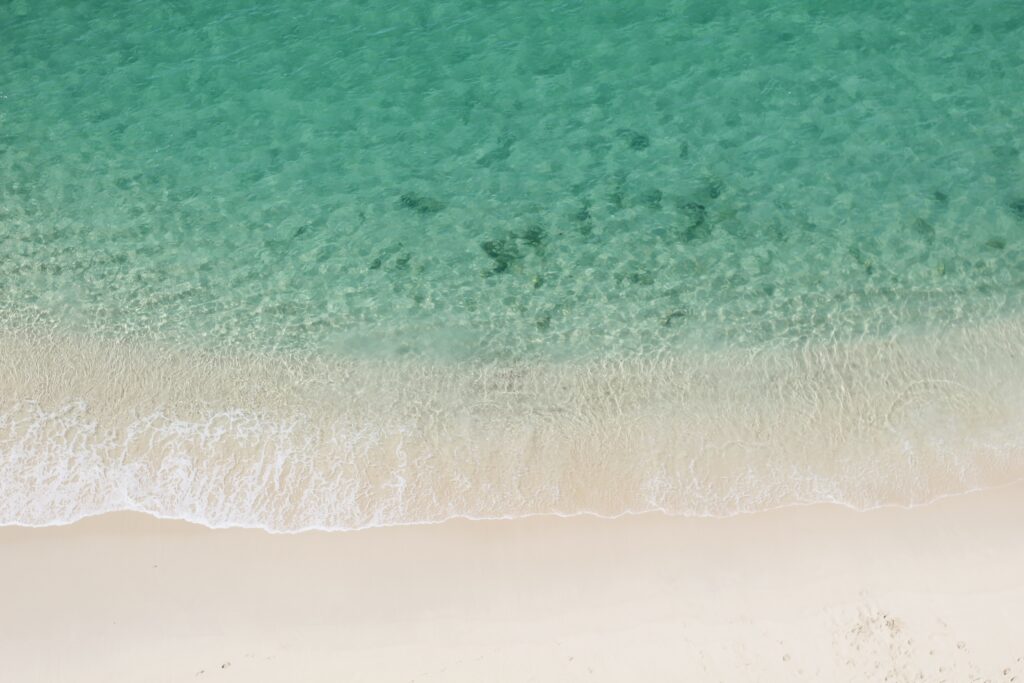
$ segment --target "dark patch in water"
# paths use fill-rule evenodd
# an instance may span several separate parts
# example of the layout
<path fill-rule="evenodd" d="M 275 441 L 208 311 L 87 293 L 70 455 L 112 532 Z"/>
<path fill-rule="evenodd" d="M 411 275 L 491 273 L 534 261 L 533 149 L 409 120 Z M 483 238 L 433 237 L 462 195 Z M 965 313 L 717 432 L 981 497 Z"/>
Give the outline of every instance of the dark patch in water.
<path fill-rule="evenodd" d="M 547 231 L 539 225 L 533 225 L 523 230 L 506 237 L 482 242 L 481 247 L 485 254 L 494 261 L 494 267 L 492 273 L 505 273 L 515 261 L 521 260 L 525 256 L 519 246 L 519 242 L 539 252 L 547 238 Z M 543 279 L 534 278 L 533 285 L 536 289 L 543 284 Z"/>
<path fill-rule="evenodd" d="M 402 250 L 403 244 L 400 242 L 383 249 L 373 260 L 369 266 L 369 270 L 379 270 L 389 258 Z M 408 257 L 406 260 L 406 265 L 408 262 Z"/>
<path fill-rule="evenodd" d="M 133 174 L 135 175 L 121 177 L 115 180 L 115 185 L 122 190 L 130 190 L 139 187 L 144 180 L 143 174 Z"/>
<path fill-rule="evenodd" d="M 488 167 L 497 162 L 503 161 L 509 157 L 511 153 L 511 149 L 507 147 L 498 147 L 486 153 L 477 159 L 477 164 L 481 166 Z"/>
<path fill-rule="evenodd" d="M 1018 219 L 1024 221 L 1024 197 L 1020 197 L 1009 202 L 1008 206 L 1012 214 Z"/>
<path fill-rule="evenodd" d="M 687 241 L 691 241 L 708 237 L 711 231 L 711 226 L 707 220 L 707 211 L 705 206 L 697 202 L 687 202 L 678 206 L 681 212 L 684 220 L 683 232 L 683 238 Z"/>
<path fill-rule="evenodd" d="M 293 239 L 299 238 L 308 233 L 324 229 L 328 223 L 324 216 L 320 216 L 309 221 L 299 227 L 293 235 Z"/>
<path fill-rule="evenodd" d="M 503 135 L 498 141 L 498 145 L 477 159 L 477 164 L 481 166 L 488 167 L 495 163 L 506 160 L 511 154 L 512 148 L 516 138 L 512 135 Z"/>
<path fill-rule="evenodd" d="M 514 241 L 510 239 L 504 238 L 503 239 L 489 240 L 481 243 L 481 247 L 485 254 L 494 261 L 494 266 L 493 273 L 501 273 L 506 272 L 513 263 L 523 257 Z"/>
<path fill-rule="evenodd" d="M 913 232 L 930 244 L 935 240 L 935 230 L 933 226 L 922 218 L 916 218 L 911 225 Z"/>
<path fill-rule="evenodd" d="M 543 227 L 538 225 L 534 225 L 527 228 L 517 235 L 517 238 L 526 244 L 534 248 L 540 248 L 546 239 L 547 234 Z"/>
<path fill-rule="evenodd" d="M 655 209 L 660 209 L 662 204 L 663 194 L 659 189 L 650 189 L 643 192 L 640 196 L 640 203 L 648 208 Z"/>
<path fill-rule="evenodd" d="M 616 132 L 619 137 L 625 140 L 630 149 L 641 151 L 647 149 L 650 145 L 650 140 L 648 136 L 635 130 L 624 128 L 619 128 Z"/>
<path fill-rule="evenodd" d="M 629 272 L 622 278 L 630 283 L 643 286 L 649 286 L 654 284 L 654 276 L 650 273 L 644 270 L 639 270 L 637 271 Z"/>
<path fill-rule="evenodd" d="M 401 195 L 399 203 L 402 207 L 416 212 L 421 215 L 430 215 L 438 213 L 445 208 L 444 203 L 434 198 L 412 193 L 406 193 Z"/>
<path fill-rule="evenodd" d="M 686 320 L 690 317 L 690 311 L 685 308 L 672 311 L 663 317 L 660 324 L 664 327 L 668 327 L 678 323 L 684 322 Z"/>
<path fill-rule="evenodd" d="M 589 236 L 593 230 L 593 225 L 591 219 L 591 215 L 588 204 L 584 204 L 579 210 L 572 215 L 572 219 L 578 223 L 579 232 L 584 236 Z"/>
<path fill-rule="evenodd" d="M 875 271 L 874 264 L 874 259 L 870 256 L 861 251 L 859 247 L 855 246 L 850 247 L 849 252 L 854 259 L 865 271 L 868 275 L 872 275 Z"/>
<path fill-rule="evenodd" d="M 609 194 L 608 200 L 613 213 L 622 209 L 625 205 L 625 196 L 621 189 L 616 189 Z"/>
<path fill-rule="evenodd" d="M 725 188 L 724 184 L 720 179 L 712 178 L 707 180 L 705 188 L 706 195 L 711 199 L 717 199 L 721 195 Z"/>

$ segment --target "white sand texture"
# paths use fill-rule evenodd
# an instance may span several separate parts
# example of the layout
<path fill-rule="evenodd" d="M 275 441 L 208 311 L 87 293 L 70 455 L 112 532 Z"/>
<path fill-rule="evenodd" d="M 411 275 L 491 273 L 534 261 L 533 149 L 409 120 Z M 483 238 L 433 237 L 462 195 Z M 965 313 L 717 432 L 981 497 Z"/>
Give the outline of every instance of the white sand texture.
<path fill-rule="evenodd" d="M 20 683 L 230 681 L 376 682 L 493 681 L 1024 681 L 1024 486 L 1013 485 L 943 499 L 921 507 L 857 511 L 830 505 L 795 507 L 722 519 L 638 515 L 616 519 L 537 517 L 511 521 L 462 521 L 355 531 L 274 535 L 257 530 L 217 530 L 130 513 L 109 514 L 59 528 L 0 528 L 0 680 Z"/>

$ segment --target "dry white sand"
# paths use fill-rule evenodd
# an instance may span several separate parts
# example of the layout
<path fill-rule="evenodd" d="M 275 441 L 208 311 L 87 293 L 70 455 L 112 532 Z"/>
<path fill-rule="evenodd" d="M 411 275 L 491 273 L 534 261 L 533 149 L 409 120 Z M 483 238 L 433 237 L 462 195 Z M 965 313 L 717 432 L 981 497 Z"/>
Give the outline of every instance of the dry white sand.
<path fill-rule="evenodd" d="M 475 681 L 1024 681 L 1024 486 L 1018 485 L 950 498 L 919 508 L 858 512 L 825 504 L 722 519 L 672 518 L 655 514 L 616 519 L 539 517 L 513 521 L 457 522 L 348 532 L 271 535 L 255 530 L 215 530 L 126 512 L 95 518 L 62 528 L 0 528 L 0 680 L 22 683 L 153 681 Z"/>

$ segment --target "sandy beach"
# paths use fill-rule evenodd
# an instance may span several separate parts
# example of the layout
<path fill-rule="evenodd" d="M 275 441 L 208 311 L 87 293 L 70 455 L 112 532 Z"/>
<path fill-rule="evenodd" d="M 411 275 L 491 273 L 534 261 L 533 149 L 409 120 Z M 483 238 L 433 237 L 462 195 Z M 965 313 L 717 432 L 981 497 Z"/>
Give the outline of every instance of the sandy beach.
<path fill-rule="evenodd" d="M 348 0 L 75 2 L 0 0 L 0 574 L 0 683 L 863 683 L 1024 683 L 1024 96 L 1024 2 L 807 1 L 379 2 Z"/>
<path fill-rule="evenodd" d="M 58 528 L 0 528 L 0 656 L 7 681 L 29 682 L 160 681 L 824 681 L 1024 681 L 1024 484 L 947 498 L 922 507 L 856 511 L 832 505 L 794 507 L 721 519 L 682 518 L 651 514 L 614 519 L 538 517 L 505 521 L 467 521 L 344 532 L 273 535 L 257 530 L 213 529 L 131 513 L 110 514 Z"/>

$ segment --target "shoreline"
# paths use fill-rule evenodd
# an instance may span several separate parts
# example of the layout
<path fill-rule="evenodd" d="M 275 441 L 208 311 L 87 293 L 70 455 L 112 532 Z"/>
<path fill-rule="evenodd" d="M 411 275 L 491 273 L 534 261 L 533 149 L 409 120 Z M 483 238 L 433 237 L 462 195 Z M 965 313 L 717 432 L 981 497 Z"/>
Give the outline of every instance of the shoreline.
<path fill-rule="evenodd" d="M 136 509 L 120 509 L 98 512 L 71 519 L 39 524 L 30 524 L 15 522 L 0 524 L 0 528 L 33 529 L 45 529 L 66 527 L 109 516 L 138 515 L 160 522 L 181 523 L 213 531 L 257 531 L 273 535 L 295 535 L 311 533 L 354 533 L 384 529 L 442 525 L 453 523 L 489 523 L 516 522 L 541 518 L 560 520 L 587 519 L 613 521 L 628 518 L 651 516 L 697 520 L 724 520 L 796 509 L 814 508 L 819 506 L 832 507 L 856 513 L 874 512 L 884 510 L 909 511 L 927 507 L 949 499 L 976 495 L 1024 485 L 1023 478 L 962 491 L 936 494 L 934 498 L 913 503 L 884 502 L 864 507 L 859 507 L 845 502 L 829 500 L 785 503 L 769 508 L 720 514 L 698 514 L 676 513 L 666 510 L 656 509 L 637 511 L 629 510 L 614 514 L 607 514 L 586 510 L 566 513 L 557 511 L 525 513 L 517 516 L 475 517 L 457 515 L 437 520 L 398 522 L 355 528 L 308 527 L 293 529 L 274 529 L 261 526 L 246 526 L 230 523 L 214 526 L 200 520 L 160 515 L 146 510 Z"/>
<path fill-rule="evenodd" d="M 719 516 L 829 501 L 864 509 L 883 504 L 920 504 L 938 497 L 1024 479 L 1024 356 L 1024 320 L 1010 319 L 981 328 L 799 350 L 745 351 L 603 363 L 451 367 L 227 356 L 72 338 L 0 337 L 0 524 L 45 524 L 119 510 L 140 510 L 166 518 L 198 520 L 211 527 L 240 526 L 284 531 L 315 528 L 352 529 L 463 518 L 492 519 L 585 511 L 604 516 L 660 510 L 674 515 Z"/>
<path fill-rule="evenodd" d="M 340 532 L 276 534 L 240 529 L 217 530 L 130 513 L 113 513 L 58 528 L 0 528 L 0 582 L 5 610 L 0 619 L 0 659 L 18 681 L 220 680 L 513 681 L 618 681 L 639 676 L 647 681 L 710 680 L 915 680 L 1024 680 L 1024 650 L 1013 634 L 1024 608 L 1024 555 L 1018 521 L 1024 518 L 1024 483 L 956 496 L 913 509 L 889 508 L 858 512 L 825 503 L 718 519 L 675 518 L 655 513 L 613 519 L 540 517 L 502 521 L 464 521 Z"/>

